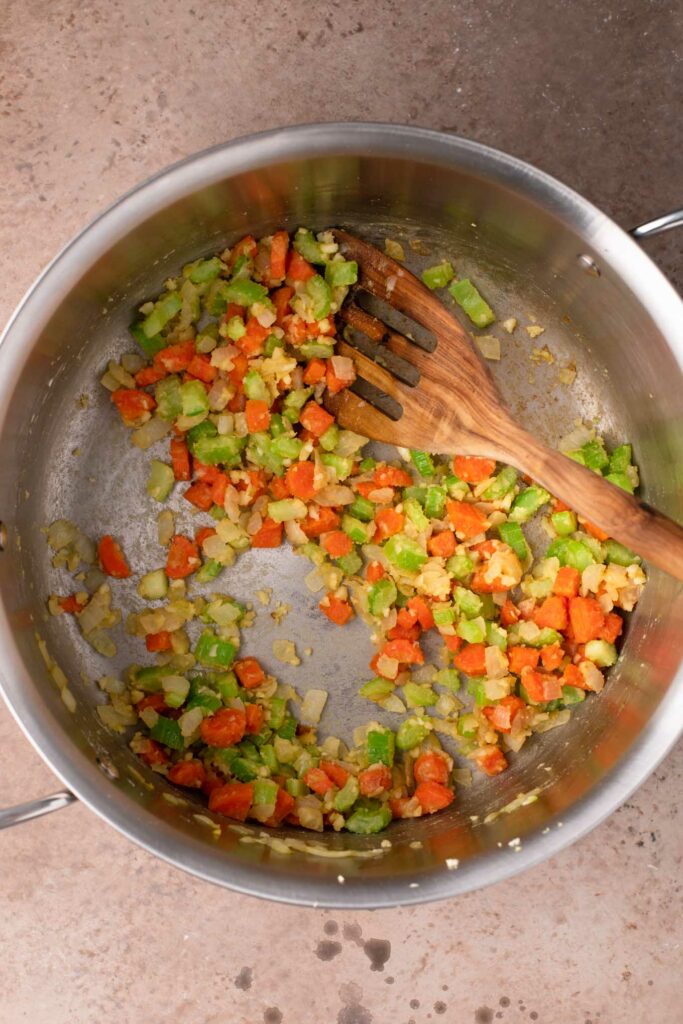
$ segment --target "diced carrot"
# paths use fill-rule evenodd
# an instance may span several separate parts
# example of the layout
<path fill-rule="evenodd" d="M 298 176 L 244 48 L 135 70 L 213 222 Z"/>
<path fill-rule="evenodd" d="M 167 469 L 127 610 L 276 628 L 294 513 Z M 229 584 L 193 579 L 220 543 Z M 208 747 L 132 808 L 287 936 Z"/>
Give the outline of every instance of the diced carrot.
<path fill-rule="evenodd" d="M 532 617 L 532 621 L 541 628 L 550 628 L 559 631 L 566 630 L 568 622 L 567 599 L 563 597 L 555 595 L 551 595 L 544 600 L 542 604 L 535 609 Z"/>
<path fill-rule="evenodd" d="M 287 791 L 279 787 L 277 793 L 274 812 L 265 824 L 271 827 L 276 827 L 280 825 L 284 819 L 288 817 L 293 812 L 295 805 L 295 800 Z"/>
<path fill-rule="evenodd" d="M 171 461 L 175 479 L 181 481 L 187 481 L 191 479 L 191 466 L 189 450 L 187 444 L 183 439 L 177 438 L 172 438 L 170 442 L 170 451 Z"/>
<path fill-rule="evenodd" d="M 417 802 L 412 798 L 405 796 L 400 797 L 391 797 L 389 800 L 389 806 L 394 818 L 399 818 L 412 817 L 416 816 L 413 812 L 414 807 Z M 417 805 L 420 815 L 422 812 L 422 808 Z"/>
<path fill-rule="evenodd" d="M 246 354 L 239 352 L 232 357 L 233 367 L 228 373 L 228 377 L 231 383 L 236 387 L 241 388 L 244 377 L 248 369 L 248 360 Z"/>
<path fill-rule="evenodd" d="M 519 675 L 526 666 L 534 668 L 538 665 L 540 655 L 539 650 L 530 647 L 520 646 L 512 646 L 507 649 L 507 654 L 510 672 Z"/>
<path fill-rule="evenodd" d="M 256 317 L 248 317 L 245 327 L 245 332 L 235 343 L 242 353 L 248 356 L 254 356 L 262 353 L 265 341 L 270 332 L 268 328 L 262 326 Z"/>
<path fill-rule="evenodd" d="M 131 571 L 124 556 L 121 548 L 117 541 L 110 535 L 106 535 L 100 539 L 98 546 L 98 556 L 100 567 L 104 573 L 114 578 L 123 579 L 127 578 L 131 575 Z"/>
<path fill-rule="evenodd" d="M 418 636 L 421 629 L 419 625 L 416 612 L 406 607 L 398 610 L 396 624 L 403 629 L 411 629 L 418 625 Z"/>
<path fill-rule="evenodd" d="M 559 676 L 544 674 L 530 667 L 522 668 L 521 683 L 529 697 L 532 701 L 542 703 L 562 698 L 562 683 Z"/>
<path fill-rule="evenodd" d="M 510 695 L 503 698 L 494 706 L 483 708 L 483 713 L 490 721 L 493 728 L 500 732 L 510 733 L 515 717 L 527 707 L 522 699 L 516 696 Z"/>
<path fill-rule="evenodd" d="M 380 489 L 375 481 L 371 480 L 372 481 L 361 481 L 357 482 L 351 481 L 351 484 L 358 493 L 377 504 L 385 503 L 387 499 L 383 495 L 381 500 L 371 497 L 374 494 Z M 391 497 L 389 500 L 393 499 L 393 489 L 391 492 Z"/>
<path fill-rule="evenodd" d="M 264 517 L 261 528 L 256 533 L 251 536 L 251 547 L 256 548 L 270 548 L 277 547 L 282 543 L 283 524 L 274 521 L 268 517 Z"/>
<path fill-rule="evenodd" d="M 447 512 L 449 519 L 457 533 L 466 539 L 473 537 L 485 531 L 487 523 L 486 515 L 473 504 L 449 499 L 447 503 Z"/>
<path fill-rule="evenodd" d="M 407 608 L 414 612 L 422 629 L 427 630 L 433 628 L 434 624 L 434 619 L 431 607 L 423 597 L 417 595 L 410 598 L 407 603 Z"/>
<path fill-rule="evenodd" d="M 456 539 L 452 530 L 448 529 L 432 535 L 427 542 L 427 548 L 429 553 L 434 556 L 448 558 L 454 553 L 456 545 Z"/>
<path fill-rule="evenodd" d="M 285 478 L 276 476 L 273 476 L 269 482 L 269 490 L 274 499 L 279 500 L 286 499 L 291 495 Z"/>
<path fill-rule="evenodd" d="M 501 609 L 501 625 L 506 627 L 514 624 L 519 621 L 520 617 L 519 610 L 510 599 L 506 599 Z"/>
<path fill-rule="evenodd" d="M 303 426 L 317 437 L 322 436 L 334 421 L 334 417 L 314 401 L 309 401 L 304 407 L 300 415 L 300 420 Z"/>
<path fill-rule="evenodd" d="M 387 465 L 378 465 L 374 471 L 373 480 L 376 489 L 387 487 L 403 487 L 410 486 L 413 482 L 410 474 L 406 471 L 399 468 Z"/>
<path fill-rule="evenodd" d="M 568 598 L 578 596 L 581 577 L 580 573 L 576 568 L 569 566 L 564 566 L 559 569 L 553 586 L 553 593 L 561 597 Z"/>
<path fill-rule="evenodd" d="M 560 499 L 554 498 L 552 502 L 552 512 L 557 513 L 567 511 L 571 511 L 570 506 L 566 504 L 562 501 Z"/>
<path fill-rule="evenodd" d="M 393 508 L 387 508 L 378 510 L 374 517 L 374 521 L 381 539 L 385 539 L 399 532 L 403 529 L 405 522 L 405 517 L 403 513 L 399 513 Z"/>
<path fill-rule="evenodd" d="M 172 539 L 168 551 L 166 567 L 166 573 L 169 578 L 174 579 L 186 578 L 198 569 L 201 563 L 198 548 L 195 542 L 182 535 L 175 535 Z"/>
<path fill-rule="evenodd" d="M 561 681 L 563 685 L 568 685 L 583 689 L 585 689 L 585 685 L 583 676 L 577 664 L 569 663 L 564 669 Z"/>
<path fill-rule="evenodd" d="M 296 250 L 291 249 L 287 255 L 286 266 L 286 277 L 288 281 L 295 282 L 305 282 L 316 274 L 315 270 Z"/>
<path fill-rule="evenodd" d="M 478 483 L 486 479 L 492 475 L 495 470 L 495 460 L 481 457 L 469 456 L 456 456 L 453 461 L 453 471 L 459 478 L 468 483 Z"/>
<path fill-rule="evenodd" d="M 213 506 L 212 485 L 206 480 L 200 480 L 191 485 L 184 493 L 183 497 L 189 502 L 202 511 L 207 511 Z"/>
<path fill-rule="evenodd" d="M 168 772 L 167 777 L 169 781 L 175 784 L 190 788 L 200 789 L 206 778 L 206 771 L 201 761 L 194 759 L 180 761 L 173 765 Z"/>
<path fill-rule="evenodd" d="M 421 629 L 419 623 L 415 622 L 410 626 L 403 626 L 398 623 L 388 630 L 387 637 L 391 641 L 402 640 L 413 642 L 419 639 L 421 633 Z"/>
<path fill-rule="evenodd" d="M 590 535 L 597 539 L 598 541 L 603 542 L 609 539 L 609 534 L 598 526 L 580 516 L 579 521 L 585 531 Z"/>
<path fill-rule="evenodd" d="M 148 694 L 135 704 L 135 707 L 138 712 L 150 708 L 158 713 L 163 713 L 167 708 L 163 691 L 155 693 Z"/>
<path fill-rule="evenodd" d="M 434 781 L 422 782 L 416 787 L 414 795 L 422 808 L 423 812 L 431 814 L 448 807 L 454 801 L 454 791 L 450 788 Z"/>
<path fill-rule="evenodd" d="M 82 602 L 75 594 L 59 598 L 59 606 L 63 612 L 71 614 L 76 614 L 80 612 L 87 602 L 87 601 Z"/>
<path fill-rule="evenodd" d="M 569 604 L 569 615 L 574 638 L 579 644 L 598 638 L 605 625 L 605 616 L 598 601 L 594 598 L 577 596 L 570 599 Z"/>
<path fill-rule="evenodd" d="M 474 755 L 474 759 L 479 768 L 487 775 L 492 777 L 502 772 L 508 767 L 508 763 L 503 753 L 498 746 L 486 746 L 479 749 L 479 751 Z"/>
<path fill-rule="evenodd" d="M 486 675 L 485 645 L 481 643 L 468 644 L 455 656 L 454 665 L 470 677 L 480 677 Z"/>
<path fill-rule="evenodd" d="M 342 788 L 348 780 L 350 773 L 343 766 L 332 761 L 325 760 L 321 760 L 318 767 L 331 779 L 335 786 Z"/>
<path fill-rule="evenodd" d="M 311 513 L 305 520 L 301 520 L 299 524 L 304 534 L 310 539 L 317 537 L 338 527 L 340 523 L 340 517 L 332 508 L 325 506 L 313 506 L 318 514 L 315 518 Z"/>
<path fill-rule="evenodd" d="M 288 286 L 284 286 L 271 293 L 270 297 L 275 308 L 277 324 L 281 326 L 284 318 L 290 311 L 290 300 L 294 294 L 294 289 Z"/>
<path fill-rule="evenodd" d="M 334 783 L 324 770 L 318 767 L 312 767 L 307 770 L 303 776 L 303 780 L 307 786 L 319 795 L 324 795 L 329 791 L 334 789 Z"/>
<path fill-rule="evenodd" d="M 476 593 L 496 593 L 503 592 L 509 588 L 504 585 L 500 576 L 495 577 L 489 581 L 486 577 L 486 568 L 476 570 L 472 576 L 469 583 L 469 589 Z"/>
<path fill-rule="evenodd" d="M 444 785 L 448 782 L 449 772 L 448 764 L 444 756 L 436 752 L 428 751 L 419 755 L 414 763 L 414 776 L 417 783 L 433 782 L 437 782 Z"/>
<path fill-rule="evenodd" d="M 186 370 L 189 366 L 196 352 L 194 340 L 188 340 L 168 346 L 157 353 L 154 357 L 154 366 L 169 373 L 180 373 Z"/>
<path fill-rule="evenodd" d="M 614 643 L 621 633 L 623 628 L 623 620 L 621 616 L 614 612 L 610 612 L 605 615 L 604 624 L 600 632 L 599 638 L 604 640 L 610 643 Z"/>
<path fill-rule="evenodd" d="M 547 671 L 553 671 L 560 666 L 565 655 L 564 648 L 558 643 L 542 647 L 540 652 L 542 664 Z"/>
<path fill-rule="evenodd" d="M 338 393 L 351 385 L 354 381 L 356 376 L 355 371 L 353 377 L 347 377 L 343 378 L 337 377 L 332 360 L 327 360 L 326 375 L 326 383 L 327 391 L 333 395 Z"/>
<path fill-rule="evenodd" d="M 321 544 L 333 560 L 348 554 L 353 550 L 353 543 L 350 537 L 342 530 L 337 530 L 326 534 L 321 539 Z"/>
<path fill-rule="evenodd" d="M 147 650 L 151 652 L 163 652 L 171 649 L 171 633 L 165 630 L 155 633 L 146 635 L 145 642 Z"/>
<path fill-rule="evenodd" d="M 239 391 L 229 400 L 227 408 L 229 412 L 236 413 L 244 411 L 246 401 L 245 396 L 241 390 L 237 390 Z"/>
<path fill-rule="evenodd" d="M 375 560 L 369 563 L 365 571 L 365 577 L 368 582 L 373 583 L 382 578 L 385 574 L 384 568 L 380 562 Z"/>
<path fill-rule="evenodd" d="M 289 494 L 305 501 L 309 501 L 315 496 L 316 490 L 314 484 L 315 468 L 313 462 L 309 461 L 295 463 L 288 468 L 285 477 L 286 484 Z"/>
<path fill-rule="evenodd" d="M 146 738 L 137 750 L 138 756 L 150 766 L 168 763 L 169 757 L 158 742 L 150 738 Z"/>
<path fill-rule="evenodd" d="M 195 458 L 193 461 L 193 470 L 195 478 L 211 485 L 214 483 L 221 473 L 221 471 L 217 465 L 206 464 Z"/>
<path fill-rule="evenodd" d="M 195 542 L 200 549 L 205 540 L 212 536 L 216 535 L 216 530 L 211 527 L 200 527 L 195 533 Z"/>
<path fill-rule="evenodd" d="M 249 258 L 253 258 L 256 254 L 257 250 L 257 243 L 255 239 L 252 235 L 248 234 L 241 239 L 232 247 L 228 261 L 228 266 L 232 269 L 237 261 L 241 256 L 245 255 Z"/>
<path fill-rule="evenodd" d="M 442 634 L 442 638 L 446 647 L 449 652 L 456 654 L 461 650 L 464 641 L 459 636 L 453 635 Z"/>
<path fill-rule="evenodd" d="M 379 796 L 390 788 L 392 784 L 392 774 L 390 769 L 384 764 L 378 763 L 370 766 L 359 773 L 358 778 L 359 788 L 362 796 L 371 797 L 375 797 Z"/>
<path fill-rule="evenodd" d="M 221 472 L 216 477 L 212 485 L 211 495 L 213 504 L 223 507 L 225 500 L 229 479 L 226 473 Z"/>
<path fill-rule="evenodd" d="M 217 368 L 211 364 L 210 356 L 202 353 L 196 353 L 190 363 L 187 369 L 187 373 L 191 376 L 204 382 L 210 384 L 216 379 L 218 372 Z"/>
<path fill-rule="evenodd" d="M 247 429 L 249 433 L 253 433 L 266 431 L 270 424 L 271 416 L 268 404 L 264 400 L 248 399 L 245 406 L 245 413 Z"/>
<path fill-rule="evenodd" d="M 264 682 L 266 677 L 263 669 L 258 660 L 252 657 L 247 657 L 234 663 L 234 670 L 242 686 L 247 689 L 253 689 L 258 687 Z"/>
<path fill-rule="evenodd" d="M 402 638 L 398 639 L 390 640 L 385 644 L 381 650 L 381 654 L 396 660 L 402 664 L 424 664 L 424 654 L 418 642 Z"/>
<path fill-rule="evenodd" d="M 219 788 L 214 789 L 210 794 L 208 804 L 210 810 L 224 815 L 238 821 L 245 821 L 251 807 L 253 799 L 253 783 L 229 782 Z"/>
<path fill-rule="evenodd" d="M 245 731 L 248 734 L 258 734 L 261 730 L 263 726 L 265 718 L 265 711 L 262 705 L 255 703 L 245 703 L 246 726 Z"/>
<path fill-rule="evenodd" d="M 200 725 L 200 734 L 203 741 L 209 745 L 224 748 L 230 747 L 241 741 L 246 731 L 246 712 L 240 708 L 221 708 L 212 715 L 203 719 Z"/>
<path fill-rule="evenodd" d="M 304 384 L 313 386 L 325 377 L 326 373 L 326 365 L 325 361 L 319 358 L 313 358 L 308 364 L 304 372 L 303 378 Z"/>
<path fill-rule="evenodd" d="M 289 234 L 285 231 L 276 231 L 272 237 L 270 251 L 270 277 L 271 283 L 276 283 L 281 281 L 285 277 L 286 267 L 286 257 L 289 246 Z"/>
<path fill-rule="evenodd" d="M 149 417 L 156 404 L 152 396 L 141 390 L 122 388 L 111 393 L 111 399 L 116 406 L 125 425 L 131 427 L 136 427 L 143 424 Z"/>
<path fill-rule="evenodd" d="M 353 617 L 353 611 L 352 607 L 348 601 L 337 598 L 334 594 L 328 593 L 318 605 L 321 610 L 330 621 L 337 625 L 342 626 Z"/>
<path fill-rule="evenodd" d="M 134 375 L 135 381 L 139 388 L 143 388 L 155 384 L 167 375 L 165 369 L 152 366 L 145 366 Z"/>

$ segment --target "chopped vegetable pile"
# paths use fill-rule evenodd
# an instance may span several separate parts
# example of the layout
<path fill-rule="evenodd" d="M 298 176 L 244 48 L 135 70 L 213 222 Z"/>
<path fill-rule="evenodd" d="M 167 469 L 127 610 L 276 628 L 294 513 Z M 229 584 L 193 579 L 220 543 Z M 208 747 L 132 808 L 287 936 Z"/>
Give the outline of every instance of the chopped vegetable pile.
<path fill-rule="evenodd" d="M 144 356 L 129 353 L 109 366 L 102 381 L 135 446 L 145 450 L 155 445 L 146 488 L 149 506 L 158 509 L 158 567 L 131 566 L 115 537 L 103 536 L 96 545 L 63 519 L 48 530 L 54 565 L 76 573 L 83 589 L 49 601 L 52 614 L 73 614 L 86 641 L 105 657 L 116 653 L 109 631 L 122 616 L 111 604 L 117 581 L 134 575 L 144 610 L 128 614 L 126 628 L 155 658 L 98 681 L 109 701 L 98 709 L 104 724 L 120 732 L 135 730 L 129 745 L 140 758 L 175 785 L 205 792 L 211 810 L 237 820 L 374 834 L 395 818 L 419 817 L 450 806 L 461 772 L 440 741 L 455 741 L 458 753 L 490 777 L 502 772 L 530 735 L 567 722 L 571 707 L 604 687 L 604 670 L 615 664 L 624 611 L 633 610 L 646 579 L 636 556 L 509 466 L 465 454 L 447 458 L 401 449 L 389 463 L 365 455 L 366 438 L 340 428 L 321 402 L 354 382 L 353 362 L 335 354 L 336 314 L 358 274 L 357 265 L 343 259 L 331 234 L 298 229 L 292 240 L 284 230 L 258 241 L 248 235 L 227 251 L 189 264 L 155 301 L 146 303 L 131 330 Z M 256 615 L 220 590 L 190 594 L 190 583 L 217 586 L 242 550 L 277 547 L 286 540 L 313 565 L 306 584 L 324 593 L 318 604 L 332 631 L 358 615 L 367 623 L 376 651 L 359 697 L 399 719 L 395 730 L 371 720 L 348 744 L 333 736 L 319 741 L 316 730 L 328 694 L 312 689 L 303 700 L 268 673 L 258 659 L 240 655 L 240 633 Z M 596 433 L 582 428 L 571 456 L 630 492 L 639 482 L 628 444 L 609 451 Z M 470 280 L 455 280 L 452 264 L 443 261 L 422 274 L 428 287 L 447 289 L 476 327 L 488 327 L 496 316 Z M 552 540 L 543 558 L 534 562 L 523 527 L 536 516 Z M 192 534 L 176 532 L 174 514 L 164 503 L 178 491 L 197 522 Z M 422 639 L 430 631 L 442 640 L 440 665 L 426 663 Z M 277 642 L 274 654 L 284 664 L 300 664 L 294 644 Z"/>

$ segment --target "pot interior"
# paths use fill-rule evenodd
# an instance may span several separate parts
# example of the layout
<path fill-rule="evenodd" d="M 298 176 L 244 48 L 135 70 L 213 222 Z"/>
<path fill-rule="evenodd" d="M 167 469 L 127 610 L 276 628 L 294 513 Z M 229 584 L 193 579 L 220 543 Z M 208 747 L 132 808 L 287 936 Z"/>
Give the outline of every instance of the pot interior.
<path fill-rule="evenodd" d="M 2 517 L 9 537 L 0 561 L 0 589 L 21 661 L 6 667 L 6 685 L 16 710 L 57 769 L 110 820 L 156 852 L 226 885 L 285 899 L 372 904 L 406 901 L 466 889 L 515 870 L 516 847 L 559 825 L 610 773 L 648 724 L 674 676 L 683 641 L 679 588 L 673 580 L 655 571 L 630 622 L 623 653 L 602 695 L 579 705 L 568 725 L 531 739 L 503 776 L 491 780 L 476 772 L 448 813 L 393 825 L 385 836 L 315 835 L 279 830 L 349 856 L 336 859 L 295 851 L 286 856 L 261 843 L 257 825 L 238 830 L 222 818 L 220 835 L 193 816 L 207 814 L 200 798 L 182 795 L 133 757 L 124 740 L 103 729 L 93 708 L 105 697 L 93 681 L 113 668 L 83 642 L 70 616 L 53 618 L 45 612 L 48 594 L 68 592 L 70 577 L 52 568 L 42 528 L 60 516 L 73 520 L 87 535 L 116 534 L 134 566 L 154 568 L 165 560 L 156 538 L 156 507 L 144 491 L 150 453 L 134 450 L 99 380 L 109 360 L 136 348 L 126 329 L 138 307 L 186 262 L 228 245 L 248 231 L 257 236 L 279 228 L 343 226 L 382 246 L 385 237 L 402 242 L 411 270 L 448 258 L 483 291 L 501 321 L 514 315 L 520 324 L 510 337 L 496 325 L 504 354 L 493 370 L 504 396 L 523 423 L 552 445 L 580 419 L 595 422 L 611 442 L 632 441 L 646 499 L 674 517 L 683 518 L 683 391 L 679 367 L 660 330 L 612 265 L 608 251 L 589 248 L 558 198 L 532 198 L 532 186 L 447 147 L 440 156 L 401 147 L 378 153 L 370 136 L 362 145 L 280 157 L 275 144 L 249 170 L 228 159 L 205 183 L 152 183 L 97 225 L 49 273 L 16 321 L 1 351 L 12 349 L 12 392 L 5 401 Z M 341 631 L 323 619 L 302 580 L 311 567 L 287 547 L 245 553 L 207 592 L 217 589 L 249 602 L 258 588 L 273 587 L 272 605 L 258 609 L 256 625 L 243 633 L 244 653 L 257 655 L 273 673 L 302 691 L 322 684 L 330 695 L 320 734 L 347 735 L 375 712 L 356 695 L 373 652 L 366 626 L 358 619 Z M 36 632 L 67 677 L 78 706 L 73 714 L 65 707 L 37 649 Z M 282 666 L 271 656 L 274 638 L 289 638 L 314 651 L 297 669 Z M 139 643 L 117 628 L 117 668 L 141 659 Z M 125 611 L 141 605 L 133 581 L 113 582 L 114 602 Z M 170 500 L 180 532 L 196 527 L 191 509 L 177 494 Z M 534 790 L 536 801 L 485 823 L 486 816 Z M 292 609 L 278 628 L 268 613 L 281 600 Z M 572 387 L 561 384 L 558 371 L 573 363 L 578 374 Z M 534 323 L 546 330 L 534 340 L 524 328 Z M 448 873 L 443 863 L 454 858 L 461 866 Z M 594 257 L 599 274 L 578 256 Z"/>

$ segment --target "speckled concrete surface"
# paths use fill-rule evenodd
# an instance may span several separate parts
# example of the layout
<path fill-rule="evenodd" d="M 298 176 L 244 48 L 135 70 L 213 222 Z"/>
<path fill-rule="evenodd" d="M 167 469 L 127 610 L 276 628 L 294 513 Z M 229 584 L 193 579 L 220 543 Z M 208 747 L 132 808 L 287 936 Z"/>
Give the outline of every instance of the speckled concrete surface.
<path fill-rule="evenodd" d="M 231 2 L 8 0 L 0 29 L 0 263 L 3 275 L 1 321 L 43 265 L 89 217 L 143 177 L 190 152 L 253 129 L 317 119 L 387 119 L 453 130 L 525 157 L 579 189 L 627 226 L 679 205 L 683 163 L 673 71 L 683 34 L 675 3 L 636 0 L 539 4 L 533 0 L 441 2 Z M 133 847 L 80 806 L 3 834 L 0 843 L 0 1024 L 162 1024 L 404 1024 L 538 1021 L 545 1024 L 620 1024 L 637 1020 L 677 1021 L 681 995 L 681 836 L 677 804 L 683 778 L 683 748 L 679 746 L 629 803 L 589 836 L 552 862 L 496 887 L 440 906 L 371 913 L 314 912 L 260 903 L 200 884 Z M 0 804 L 50 792 L 55 781 L 2 708 L 0 715 Z M 680 238 L 671 235 L 649 246 L 671 277 L 680 271 Z"/>

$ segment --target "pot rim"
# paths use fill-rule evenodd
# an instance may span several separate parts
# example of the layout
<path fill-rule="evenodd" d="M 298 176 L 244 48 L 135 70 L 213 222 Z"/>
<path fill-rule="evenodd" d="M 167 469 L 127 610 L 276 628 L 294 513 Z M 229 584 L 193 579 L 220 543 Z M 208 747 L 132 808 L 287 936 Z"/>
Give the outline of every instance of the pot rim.
<path fill-rule="evenodd" d="M 363 122 L 310 123 L 265 131 L 211 147 L 169 166 L 128 191 L 96 217 L 58 253 L 23 296 L 0 338 L 0 366 L 6 392 L 13 390 L 31 350 L 31 343 L 84 272 L 135 226 L 172 202 L 228 176 L 291 159 L 354 153 L 416 160 L 475 171 L 526 196 L 574 229 L 598 263 L 604 259 L 644 306 L 683 368 L 683 339 L 680 328 L 683 303 L 659 269 L 628 234 L 591 203 L 553 177 L 510 155 L 459 136 L 407 125 Z M 4 654 L 0 680 L 0 692 L 29 741 L 54 772 L 89 808 L 131 840 L 167 862 L 198 877 L 243 893 L 291 904 L 360 909 L 415 904 L 461 894 L 511 877 L 564 849 L 591 830 L 627 799 L 664 758 L 683 730 L 683 672 L 681 668 L 642 733 L 617 765 L 547 833 L 530 833 L 517 851 L 497 850 L 464 863 L 459 869 L 364 883 L 362 877 L 348 877 L 343 886 L 302 878 L 283 886 L 280 878 L 225 859 L 225 855 L 149 816 L 141 816 L 135 803 L 115 787 L 55 725 L 46 704 L 32 698 L 36 689 L 16 647 L 5 606 L 0 607 L 0 646 Z M 6 406 L 0 409 L 0 431 L 5 426 Z"/>

